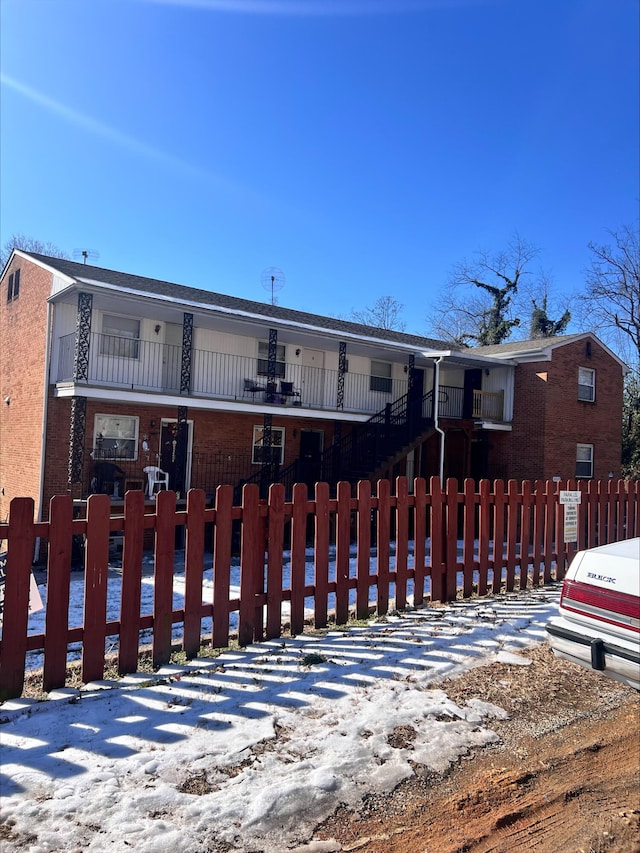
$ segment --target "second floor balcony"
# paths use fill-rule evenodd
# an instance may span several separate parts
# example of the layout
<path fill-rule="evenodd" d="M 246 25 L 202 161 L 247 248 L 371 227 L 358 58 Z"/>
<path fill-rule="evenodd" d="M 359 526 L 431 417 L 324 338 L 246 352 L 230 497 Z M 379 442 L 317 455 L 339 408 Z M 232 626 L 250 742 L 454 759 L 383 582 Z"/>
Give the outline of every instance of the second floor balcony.
<path fill-rule="evenodd" d="M 337 370 L 304 365 L 300 362 L 276 361 L 270 377 L 268 362 L 263 358 L 192 349 L 187 370 L 184 363 L 182 347 L 154 341 L 90 333 L 87 363 L 80 378 L 75 366 L 75 333 L 59 338 L 57 364 L 53 371 L 53 379 L 56 384 L 74 383 L 89 386 L 127 389 L 169 395 L 178 395 L 264 406 L 303 408 L 322 412 L 335 411 L 363 415 L 373 415 L 408 393 L 408 375 L 403 373 L 402 378 L 378 376 L 347 371 L 341 376 Z M 473 412 L 465 411 L 463 388 L 450 387 L 440 390 L 438 416 L 445 418 L 473 417 L 499 421 L 503 419 L 503 394 L 473 391 Z M 433 418 L 432 396 L 424 395 L 422 417 Z"/>

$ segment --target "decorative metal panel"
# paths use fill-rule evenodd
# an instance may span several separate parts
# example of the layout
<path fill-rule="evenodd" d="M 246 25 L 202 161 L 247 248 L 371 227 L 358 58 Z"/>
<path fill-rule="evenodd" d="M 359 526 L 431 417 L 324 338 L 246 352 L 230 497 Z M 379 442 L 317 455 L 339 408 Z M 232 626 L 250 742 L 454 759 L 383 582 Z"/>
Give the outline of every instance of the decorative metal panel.
<path fill-rule="evenodd" d="M 92 295 L 81 291 L 78 295 L 74 356 L 73 377 L 74 382 L 88 382 L 90 336 L 91 330 L 92 306 Z"/>
<path fill-rule="evenodd" d="M 275 383 L 276 379 L 277 340 L 277 330 L 273 329 L 269 329 L 268 352 L 267 377 L 269 383 Z"/>
<path fill-rule="evenodd" d="M 191 387 L 192 357 L 193 343 L 193 314 L 184 312 L 183 317 L 182 352 L 181 363 L 180 394 L 189 394 Z"/>
<path fill-rule="evenodd" d="M 265 412 L 263 422 L 262 451 L 262 461 L 260 491 L 261 497 L 266 497 L 269 485 L 272 482 L 275 469 L 273 455 L 272 420 L 272 415 Z"/>
<path fill-rule="evenodd" d="M 86 411 L 87 399 L 84 397 L 72 397 L 71 402 L 70 433 L 69 451 L 68 478 L 69 484 L 82 482 L 83 464 L 85 439 L 86 425 Z"/>
<path fill-rule="evenodd" d="M 337 399 L 336 404 L 338 409 L 343 409 L 344 405 L 344 379 L 347 368 L 346 349 L 346 342 L 339 342 L 338 382 L 337 389 Z"/>

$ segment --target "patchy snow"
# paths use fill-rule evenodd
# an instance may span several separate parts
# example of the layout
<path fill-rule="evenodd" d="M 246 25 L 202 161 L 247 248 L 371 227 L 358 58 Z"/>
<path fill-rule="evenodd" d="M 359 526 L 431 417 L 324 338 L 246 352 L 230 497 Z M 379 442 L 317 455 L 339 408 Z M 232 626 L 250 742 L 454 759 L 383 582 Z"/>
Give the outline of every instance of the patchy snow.
<path fill-rule="evenodd" d="M 313 827 L 341 803 L 356 806 L 366 793 L 389 791 L 414 772 L 412 764 L 439 772 L 472 748 L 495 741 L 491 720 L 506 716 L 501 708 L 477 700 L 458 707 L 437 685 L 443 677 L 492 661 L 527 664 L 517 653 L 544 639 L 546 621 L 558 611 L 559 586 L 395 614 L 366 624 L 267 642 L 181 666 L 166 666 L 153 676 L 134 674 L 118 682 L 55 691 L 47 702 L 16 700 L 0 705 L 3 762 L 1 819 L 28 853 L 83 850 L 152 853 L 214 853 L 219 850 L 324 853 L 341 849 L 336 843 L 313 839 Z"/>

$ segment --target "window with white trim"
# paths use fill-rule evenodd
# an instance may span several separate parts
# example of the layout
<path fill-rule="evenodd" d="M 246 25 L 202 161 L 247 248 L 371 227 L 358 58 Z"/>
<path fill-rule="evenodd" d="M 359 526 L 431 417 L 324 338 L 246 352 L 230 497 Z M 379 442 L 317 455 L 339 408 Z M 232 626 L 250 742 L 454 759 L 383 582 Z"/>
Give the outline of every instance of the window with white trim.
<path fill-rule="evenodd" d="M 268 370 L 269 343 L 265 341 L 258 341 L 258 355 L 257 374 L 261 376 L 268 376 Z M 284 344 L 276 344 L 275 378 L 283 378 L 285 375 L 285 367 L 286 349 Z"/>
<path fill-rule="evenodd" d="M 581 479 L 585 479 L 593 477 L 593 445 L 587 444 L 578 444 L 576 451 L 576 478 Z"/>
<path fill-rule="evenodd" d="M 370 390 L 379 392 L 388 393 L 392 393 L 392 364 L 390 363 L 371 360 L 370 365 Z"/>
<path fill-rule="evenodd" d="M 595 401 L 595 370 L 589 368 L 579 367 L 578 378 L 578 398 L 580 401 L 591 402 Z"/>
<path fill-rule="evenodd" d="M 139 418 L 135 416 L 126 416 L 102 414 L 95 414 L 94 426 L 93 459 L 124 459 L 135 460 L 137 456 Z"/>
<path fill-rule="evenodd" d="M 260 426 L 253 426 L 252 464 L 262 464 L 269 461 L 269 456 L 268 449 L 264 444 L 264 427 Z M 271 461 L 281 465 L 284 460 L 284 443 L 285 429 L 280 427 L 271 427 Z"/>
<path fill-rule="evenodd" d="M 102 320 L 102 335 L 100 347 L 100 353 L 104 355 L 124 358 L 139 359 L 140 329 L 140 321 L 134 318 L 104 314 Z"/>

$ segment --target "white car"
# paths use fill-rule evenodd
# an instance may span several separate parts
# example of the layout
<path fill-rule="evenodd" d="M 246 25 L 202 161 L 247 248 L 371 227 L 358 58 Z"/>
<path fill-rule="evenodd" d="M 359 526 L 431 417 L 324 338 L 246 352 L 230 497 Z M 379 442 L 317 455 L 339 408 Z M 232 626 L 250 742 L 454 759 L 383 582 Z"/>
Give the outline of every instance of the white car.
<path fill-rule="evenodd" d="M 563 583 L 560 604 L 559 616 L 551 618 L 547 626 L 549 642 L 555 655 L 596 671 L 640 690 L 640 538 L 635 538 L 578 552 L 572 560 Z"/>

